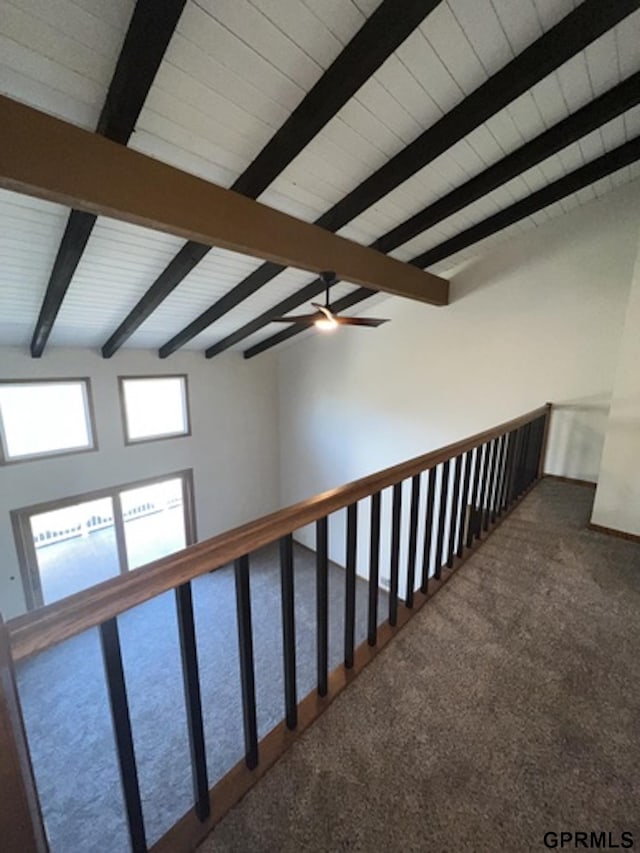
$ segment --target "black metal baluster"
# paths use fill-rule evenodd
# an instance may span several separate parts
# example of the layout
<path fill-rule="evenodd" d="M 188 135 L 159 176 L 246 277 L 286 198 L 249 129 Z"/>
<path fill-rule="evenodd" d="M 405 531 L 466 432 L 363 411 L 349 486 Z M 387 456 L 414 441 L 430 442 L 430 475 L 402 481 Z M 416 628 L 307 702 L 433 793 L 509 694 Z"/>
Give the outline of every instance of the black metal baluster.
<path fill-rule="evenodd" d="M 356 583 L 356 555 L 357 533 L 357 503 L 353 503 L 347 507 L 347 536 L 346 559 L 346 582 L 344 636 L 344 666 L 348 669 L 353 668 L 354 658 L 355 631 Z"/>
<path fill-rule="evenodd" d="M 474 537 L 476 525 L 477 503 L 480 486 L 483 446 L 477 446 L 474 452 L 474 472 L 470 498 L 466 542 L 466 547 L 470 549 Z"/>
<path fill-rule="evenodd" d="M 520 463 L 518 471 L 518 489 L 516 495 L 518 499 L 524 490 L 524 486 L 527 474 L 526 472 L 527 456 L 527 424 L 521 427 L 522 437 L 520 444 Z"/>
<path fill-rule="evenodd" d="M 496 440 L 496 458 L 495 462 L 493 484 L 491 505 L 490 522 L 493 526 L 497 517 L 500 488 L 504 463 L 505 437 L 501 434 Z"/>
<path fill-rule="evenodd" d="M 328 524 L 327 517 L 317 519 L 316 526 L 316 610 L 317 632 L 317 665 L 318 695 L 323 696 L 327 695 L 328 685 Z"/>
<path fill-rule="evenodd" d="M 504 510 L 506 485 L 508 476 L 510 456 L 510 434 L 506 432 L 503 437 L 504 441 L 503 458 L 499 490 L 497 500 L 497 516 L 501 517 Z"/>
<path fill-rule="evenodd" d="M 287 534 L 280 539 L 281 592 L 282 612 L 284 679 L 286 724 L 291 731 L 297 724 L 296 654 L 295 637 L 294 569 L 293 550 L 293 534 Z"/>
<path fill-rule="evenodd" d="M 538 470 L 540 454 L 540 450 L 542 437 L 542 426 L 540 418 L 535 421 L 533 426 L 534 434 L 531 467 L 531 482 L 538 480 Z"/>
<path fill-rule="evenodd" d="M 472 451 L 470 450 L 465 455 L 464 481 L 463 482 L 459 514 L 459 526 L 457 552 L 459 558 L 463 557 L 465 542 L 465 520 L 467 516 L 469 501 L 469 489 L 471 476 L 472 460 Z"/>
<path fill-rule="evenodd" d="M 447 562 L 447 567 L 452 569 L 453 565 L 454 555 L 456 551 L 456 540 L 457 524 L 459 513 L 458 508 L 460 492 L 462 471 L 461 468 L 463 455 L 460 455 L 454 459 L 453 480 L 453 491 L 451 505 Z"/>
<path fill-rule="evenodd" d="M 500 497 L 502 481 L 504 470 L 506 442 L 504 434 L 498 437 L 498 448 L 496 460 L 496 468 L 493 497 L 491 511 L 491 524 L 495 523 L 499 510 Z"/>
<path fill-rule="evenodd" d="M 520 496 L 524 490 L 526 478 L 526 467 L 527 449 L 528 431 L 527 429 L 528 425 L 524 425 L 522 428 L 521 454 L 520 459 L 519 475 L 517 496 L 520 497 Z"/>
<path fill-rule="evenodd" d="M 520 428 L 515 430 L 514 441 L 514 448 L 508 495 L 508 508 L 512 505 L 516 497 L 518 479 L 519 463 L 521 451 L 522 437 Z"/>
<path fill-rule="evenodd" d="M 546 416 L 542 416 L 538 421 L 538 439 L 536 447 L 536 453 L 534 467 L 534 475 L 536 479 L 539 479 L 542 452 L 544 439 Z"/>
<path fill-rule="evenodd" d="M 399 565 L 401 521 L 402 491 L 402 482 L 393 485 L 392 524 L 391 551 L 390 560 L 390 581 L 389 604 L 389 623 L 394 627 L 397 623 L 398 591 Z"/>
<path fill-rule="evenodd" d="M 505 476 L 503 500 L 503 511 L 507 511 L 510 504 L 511 491 L 515 461 L 517 453 L 517 431 L 513 430 L 509 433 L 508 440 L 508 451 L 507 468 Z"/>
<path fill-rule="evenodd" d="M 534 423 L 530 422 L 528 425 L 527 459 L 526 468 L 526 477 L 525 488 L 528 488 L 531 482 L 532 457 L 532 453 L 534 441 Z"/>
<path fill-rule="evenodd" d="M 526 450 L 524 470 L 523 490 L 527 489 L 530 485 L 531 465 L 531 458 L 534 433 L 534 426 L 532 421 L 526 427 L 526 440 L 525 444 Z"/>
<path fill-rule="evenodd" d="M 130 717 L 117 622 L 116 618 L 112 618 L 100 625 L 100 637 L 112 718 L 118 756 L 118 761 L 127 817 L 132 853 L 146 853 L 147 847 Z"/>
<path fill-rule="evenodd" d="M 411 502 L 410 505 L 410 527 L 407 566 L 407 581 L 405 603 L 408 608 L 413 607 L 415 579 L 415 569 L 417 545 L 418 512 L 419 508 L 420 488 L 420 474 L 412 476 Z"/>
<path fill-rule="evenodd" d="M 433 530 L 433 524 L 434 504 L 436 480 L 436 467 L 429 469 L 426 515 L 425 524 L 423 551 L 422 574 L 420 589 L 422 593 L 426 594 L 428 590 L 428 586 L 431 567 L 431 554 Z"/>
<path fill-rule="evenodd" d="M 486 498 L 486 507 L 484 515 L 484 523 L 483 525 L 485 532 L 488 531 L 491 518 L 492 509 L 493 493 L 495 485 L 495 479 L 497 470 L 498 452 L 498 438 L 493 440 L 491 449 Z"/>
<path fill-rule="evenodd" d="M 477 536 L 480 537 L 485 526 L 485 521 L 487 509 L 487 502 L 489 486 L 493 461 L 493 454 L 494 444 L 491 440 L 486 446 L 485 463 L 482 480 L 482 486 L 480 499 Z"/>
<path fill-rule="evenodd" d="M 443 464 L 441 470 L 441 487 L 439 516 L 438 533 L 436 548 L 435 579 L 440 579 L 441 575 L 442 567 L 444 561 L 443 556 L 444 535 L 447 509 L 448 488 L 450 460 L 446 460 Z"/>
<path fill-rule="evenodd" d="M 203 823 L 210 815 L 210 802 L 202 710 L 202 706 L 191 586 L 188 582 L 176 588 L 175 593 L 182 666 L 187 722 L 190 749 L 195 808 L 198 819 Z"/>
<path fill-rule="evenodd" d="M 482 499 L 484 480 L 486 476 L 486 469 L 488 458 L 489 448 L 489 444 L 484 444 L 479 450 L 478 465 L 479 463 L 477 489 L 475 493 L 473 520 L 473 532 L 474 538 L 479 538 L 481 533 L 482 515 L 483 510 Z"/>
<path fill-rule="evenodd" d="M 380 492 L 376 492 L 371 497 L 370 549 L 369 580 L 368 621 L 368 644 L 375 647 L 377 640 L 378 601 L 379 589 L 379 565 L 381 498 Z"/>
<path fill-rule="evenodd" d="M 257 766 L 259 759 L 258 746 L 255 689 L 255 679 L 250 592 L 249 563 L 249 556 L 245 555 L 235 560 L 235 577 L 238 629 L 240 670 L 242 693 L 244 733 L 245 741 L 245 760 L 248 768 L 253 769 Z"/>

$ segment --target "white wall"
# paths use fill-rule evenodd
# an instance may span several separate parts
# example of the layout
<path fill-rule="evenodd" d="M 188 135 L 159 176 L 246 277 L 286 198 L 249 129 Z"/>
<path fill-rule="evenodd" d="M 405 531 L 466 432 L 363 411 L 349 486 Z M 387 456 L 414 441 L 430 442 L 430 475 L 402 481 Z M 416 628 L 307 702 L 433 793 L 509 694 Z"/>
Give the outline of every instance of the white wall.
<path fill-rule="evenodd" d="M 281 497 L 287 504 L 485 429 L 550 401 L 557 407 L 553 416 L 547 472 L 595 481 L 597 477 L 618 349 L 635 256 L 640 204 L 640 184 L 632 184 L 497 247 L 452 279 L 452 304 L 441 309 L 392 297 L 363 313 L 389 317 L 393 321 L 377 329 L 341 329 L 334 335 L 314 335 L 279 351 Z"/>
<path fill-rule="evenodd" d="M 24 611 L 24 600 L 9 510 L 193 467 L 199 540 L 276 509 L 279 503 L 276 375 L 274 358 L 270 356 L 247 363 L 235 352 L 208 362 L 201 353 L 177 354 L 167 361 L 160 361 L 154 351 L 123 350 L 108 361 L 91 350 L 51 349 L 39 360 L 33 360 L 19 348 L 0 348 L 0 379 L 88 376 L 91 380 L 100 449 L 96 452 L 18 463 L 0 468 L 0 611 L 6 619 Z M 125 374 L 188 373 L 192 436 L 124 447 L 116 376 Z"/>
<path fill-rule="evenodd" d="M 636 262 L 620 347 L 612 400 L 604 444 L 601 467 L 592 519 L 595 524 L 640 536 L 640 250 Z M 640 248 L 640 239 L 636 242 Z"/>

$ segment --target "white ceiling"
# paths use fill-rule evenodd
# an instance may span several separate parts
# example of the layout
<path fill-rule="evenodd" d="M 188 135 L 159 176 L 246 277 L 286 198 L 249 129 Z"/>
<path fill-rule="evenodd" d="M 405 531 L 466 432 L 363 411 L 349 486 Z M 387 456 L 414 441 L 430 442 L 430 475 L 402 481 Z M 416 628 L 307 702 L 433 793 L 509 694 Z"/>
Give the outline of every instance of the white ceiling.
<path fill-rule="evenodd" d="M 131 139 L 129 146 L 228 187 L 243 172 L 380 2 L 370 0 L 188 0 Z M 578 4 L 569 0 L 444 0 L 260 197 L 263 202 L 312 222 Z M 0 92 L 85 127 L 95 129 L 134 4 L 131 0 L 0 0 Z M 360 242 L 370 242 L 640 68 L 640 14 L 636 12 L 338 232 Z M 181 239 L 100 217 L 60 310 L 49 345 L 101 346 L 182 245 Z M 68 213 L 59 206 L 0 191 L 0 343 L 28 345 Z M 640 108 L 635 108 L 391 253 L 407 260 L 640 133 Z M 258 260 L 214 249 L 127 342 L 126 346 L 158 348 L 260 264 Z M 312 279 L 309 273 L 289 269 L 188 344 L 198 350 L 217 342 Z M 638 165 L 626 168 L 432 268 L 442 274 L 510 235 L 536 226 L 640 176 Z M 272 335 L 278 329 L 272 324 L 235 347 L 241 349 Z M 331 295 L 337 299 L 354 288 L 341 283 Z"/>

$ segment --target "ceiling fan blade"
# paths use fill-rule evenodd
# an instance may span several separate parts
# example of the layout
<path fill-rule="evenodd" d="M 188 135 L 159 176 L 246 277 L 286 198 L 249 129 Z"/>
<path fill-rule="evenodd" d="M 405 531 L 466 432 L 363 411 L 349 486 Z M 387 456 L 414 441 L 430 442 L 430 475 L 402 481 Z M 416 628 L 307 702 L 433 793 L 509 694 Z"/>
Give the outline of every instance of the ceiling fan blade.
<path fill-rule="evenodd" d="M 272 318 L 271 322 L 284 323 L 311 325 L 318 318 L 318 314 L 309 314 L 307 315 L 288 316 L 276 318 Z"/>
<path fill-rule="evenodd" d="M 389 321 L 388 319 L 372 318 L 346 317 L 338 316 L 335 318 L 338 324 L 343 325 L 370 327 L 377 327 Z"/>

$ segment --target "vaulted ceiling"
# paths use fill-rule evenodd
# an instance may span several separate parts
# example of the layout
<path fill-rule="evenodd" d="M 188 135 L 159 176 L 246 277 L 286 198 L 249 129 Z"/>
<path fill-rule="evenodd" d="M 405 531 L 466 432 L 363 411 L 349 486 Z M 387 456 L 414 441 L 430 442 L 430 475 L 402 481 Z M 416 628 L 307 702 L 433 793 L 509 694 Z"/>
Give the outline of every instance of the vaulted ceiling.
<path fill-rule="evenodd" d="M 164 0 L 0 0 L 0 93 L 291 214 L 445 277 L 464 261 L 488 250 L 492 244 L 537 226 L 640 176 L 640 0 L 517 0 Z M 285 312 L 305 311 L 322 284 L 311 274 L 137 226 L 3 190 L 0 194 L 0 343 L 30 347 L 36 357 L 55 345 L 98 347 L 107 358 L 123 347 L 151 347 L 164 358 L 183 347 L 204 351 L 211 357 L 232 347 L 253 356 L 294 334 L 269 320 Z M 341 281 L 331 295 L 350 314 L 376 302 L 374 291 Z"/>

